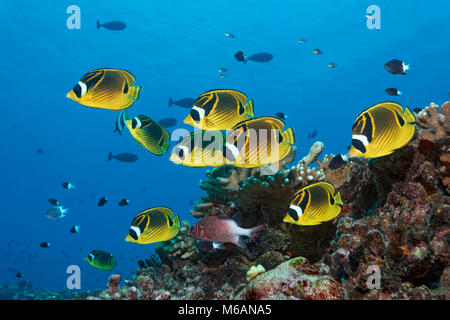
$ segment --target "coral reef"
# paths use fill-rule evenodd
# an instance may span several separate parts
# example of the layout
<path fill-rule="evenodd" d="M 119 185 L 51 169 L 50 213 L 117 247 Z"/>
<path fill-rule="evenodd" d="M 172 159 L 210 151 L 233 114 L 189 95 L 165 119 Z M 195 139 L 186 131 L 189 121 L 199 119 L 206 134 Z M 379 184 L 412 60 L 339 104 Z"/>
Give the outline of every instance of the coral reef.
<path fill-rule="evenodd" d="M 141 261 L 134 277 L 119 288 L 120 277 L 112 276 L 105 290 L 91 295 L 87 299 L 450 299 L 449 260 L 450 226 L 449 167 L 450 157 L 448 148 L 450 102 L 445 102 L 440 109 L 433 103 L 417 115 L 418 129 L 415 138 L 406 146 L 387 156 L 371 160 L 357 159 L 336 170 L 330 170 L 329 165 L 333 155 L 327 155 L 319 162 L 318 157 L 324 146 L 317 142 L 296 166 L 286 167 L 295 158 L 291 154 L 276 171 L 269 167 L 249 169 L 224 166 L 208 171 L 205 180 L 200 181 L 200 188 L 206 192 L 191 212 L 194 217 L 218 216 L 227 219 L 239 213 L 242 227 L 246 228 L 265 223 L 266 230 L 247 242 L 248 250 L 226 243 L 221 250 L 203 252 L 196 249 L 197 241 L 186 234 L 190 224 L 184 223 L 177 237 L 158 246 L 156 250 L 160 260 L 154 258 Z M 317 226 L 303 227 L 282 222 L 294 192 L 311 183 L 324 180 L 331 182 L 341 194 L 344 203 L 340 215 L 333 220 Z"/>
<path fill-rule="evenodd" d="M 260 264 L 256 266 L 251 266 L 251 267 L 247 273 L 247 279 L 248 281 L 251 280 L 260 274 L 264 273 L 266 271 L 264 267 Z"/>
<path fill-rule="evenodd" d="M 78 293 L 73 293 L 66 291 L 59 292 L 51 290 L 39 288 L 35 288 L 30 280 L 24 280 L 22 281 L 9 283 L 0 285 L 0 300 L 65 300 L 74 299 L 78 297 Z"/>
<path fill-rule="evenodd" d="M 281 264 L 276 268 L 260 275 L 251 281 L 242 291 L 237 294 L 236 299 L 253 300 L 266 300 L 268 299 L 277 300 L 296 299 L 294 300 L 341 299 L 342 285 L 339 280 L 328 274 L 330 269 L 326 266 L 320 265 L 311 265 L 304 257 L 297 257 Z"/>

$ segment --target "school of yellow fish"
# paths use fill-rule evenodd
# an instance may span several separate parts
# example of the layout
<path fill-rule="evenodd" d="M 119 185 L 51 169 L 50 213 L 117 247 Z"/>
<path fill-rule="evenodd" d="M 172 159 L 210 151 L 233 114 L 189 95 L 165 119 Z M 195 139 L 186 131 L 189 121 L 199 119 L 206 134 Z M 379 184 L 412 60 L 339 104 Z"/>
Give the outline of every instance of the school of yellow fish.
<path fill-rule="evenodd" d="M 295 134 L 292 128 L 285 129 L 284 121 L 269 116 L 255 117 L 254 104 L 244 93 L 229 89 L 221 89 L 203 92 L 195 101 L 184 122 L 197 129 L 183 137 L 172 150 L 169 161 L 189 167 L 221 166 L 225 164 L 247 168 L 252 168 L 279 162 L 287 156 L 295 144 Z M 135 141 L 152 153 L 159 156 L 167 153 L 170 146 L 170 134 L 162 125 L 145 115 L 138 115 L 132 118 L 128 118 L 128 109 L 138 100 L 141 87 L 133 85 L 136 79 L 130 72 L 118 69 L 99 69 L 87 72 L 66 96 L 79 104 L 89 107 L 121 111 L 117 123 L 126 127 Z M 415 118 L 410 109 L 393 102 L 384 102 L 373 106 L 363 111 L 354 121 L 352 131 L 352 141 L 348 154 L 334 157 L 329 168 L 338 168 L 351 158 L 361 157 L 370 159 L 385 156 L 404 146 L 415 136 Z M 340 195 L 329 182 L 320 182 L 304 187 L 296 192 L 283 222 L 306 226 L 316 225 L 334 219 L 340 212 L 342 203 Z M 169 240 L 176 236 L 180 228 L 180 219 L 167 207 L 155 207 L 140 212 L 132 221 L 126 241 L 142 244 L 146 244 Z"/>

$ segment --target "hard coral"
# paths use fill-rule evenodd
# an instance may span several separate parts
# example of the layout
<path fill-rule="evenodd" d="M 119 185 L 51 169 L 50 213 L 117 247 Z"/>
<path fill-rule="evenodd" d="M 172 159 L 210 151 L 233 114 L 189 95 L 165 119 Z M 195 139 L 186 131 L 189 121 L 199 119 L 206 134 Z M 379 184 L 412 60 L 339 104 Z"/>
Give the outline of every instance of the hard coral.
<path fill-rule="evenodd" d="M 311 265 L 304 257 L 297 257 L 281 264 L 276 268 L 270 271 L 264 273 L 251 280 L 248 286 L 243 289 L 236 297 L 238 299 L 250 300 L 279 299 L 294 299 L 298 300 L 323 299 L 341 299 L 342 286 L 339 280 L 326 273 L 326 268 L 323 268 L 319 265 Z"/>

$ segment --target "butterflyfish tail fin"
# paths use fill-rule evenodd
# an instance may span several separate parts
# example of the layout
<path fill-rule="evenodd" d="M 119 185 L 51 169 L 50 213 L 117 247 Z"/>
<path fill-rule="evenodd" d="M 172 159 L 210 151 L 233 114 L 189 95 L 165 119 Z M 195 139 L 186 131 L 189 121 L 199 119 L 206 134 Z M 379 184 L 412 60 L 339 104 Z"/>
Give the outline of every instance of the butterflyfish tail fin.
<path fill-rule="evenodd" d="M 170 146 L 170 142 L 165 142 L 161 147 L 161 148 L 163 152 L 163 153 L 167 153 L 168 150 Z"/>
<path fill-rule="evenodd" d="M 133 86 L 129 88 L 130 95 L 135 99 L 133 100 L 137 100 L 139 97 L 141 88 L 143 87 L 141 86 Z"/>
<path fill-rule="evenodd" d="M 249 100 L 251 101 L 248 101 L 244 107 L 244 112 L 250 116 L 252 117 L 256 116 L 254 114 L 254 109 L 253 100 Z"/>
<path fill-rule="evenodd" d="M 107 161 L 112 161 L 110 160 L 114 157 L 113 156 L 112 152 L 109 152 Z"/>
<path fill-rule="evenodd" d="M 340 205 L 344 205 L 343 204 L 341 197 L 340 192 L 338 192 L 335 197 L 335 202 Z"/>
<path fill-rule="evenodd" d="M 409 108 L 410 107 L 405 107 L 404 113 L 404 117 L 407 123 L 414 124 L 416 123 L 416 119 L 413 113 Z"/>
<path fill-rule="evenodd" d="M 173 223 L 174 221 L 174 226 L 176 229 L 180 229 L 180 227 L 181 225 L 179 216 L 178 215 L 174 218 Z"/>
<path fill-rule="evenodd" d="M 173 105 L 173 101 L 171 97 L 169 98 L 168 107 L 169 107 Z"/>
<path fill-rule="evenodd" d="M 286 142 L 290 144 L 295 144 L 295 136 L 294 132 L 292 128 L 288 128 L 285 132 L 282 133 L 283 142 Z"/>
<path fill-rule="evenodd" d="M 97 29 L 100 29 L 101 25 L 99 21 L 97 19 L 96 25 L 97 23 Z"/>

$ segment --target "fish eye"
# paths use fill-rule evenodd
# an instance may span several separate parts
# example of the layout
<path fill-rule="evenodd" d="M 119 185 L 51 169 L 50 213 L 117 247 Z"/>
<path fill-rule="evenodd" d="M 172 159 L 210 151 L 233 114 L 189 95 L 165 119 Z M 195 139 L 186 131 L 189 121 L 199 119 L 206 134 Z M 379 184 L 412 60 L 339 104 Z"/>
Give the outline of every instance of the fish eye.
<path fill-rule="evenodd" d="M 138 240 L 138 239 L 140 235 L 140 229 L 134 226 L 132 226 L 129 230 L 129 234 L 132 239 L 134 240 Z"/>
<path fill-rule="evenodd" d="M 81 88 L 79 84 L 78 84 L 74 86 L 72 90 L 73 90 L 73 91 L 77 97 L 77 98 L 81 98 Z"/>
<path fill-rule="evenodd" d="M 136 116 L 134 119 L 133 117 L 132 124 L 132 129 L 141 128 L 142 123 L 141 122 Z"/>
<path fill-rule="evenodd" d="M 302 215 L 302 209 L 300 207 L 293 205 L 292 204 L 288 210 L 288 214 L 294 221 L 298 221 L 300 216 Z"/>
<path fill-rule="evenodd" d="M 87 90 L 87 85 L 80 81 L 79 80 L 78 84 L 73 87 L 73 91 L 77 97 L 78 98 L 80 98 L 86 94 Z"/>
<path fill-rule="evenodd" d="M 185 160 L 186 155 L 188 152 L 189 151 L 187 147 L 183 146 L 178 146 L 176 151 L 178 156 L 180 160 Z"/>
<path fill-rule="evenodd" d="M 190 114 L 192 118 L 195 122 L 200 122 L 200 116 L 198 111 L 194 109 L 191 109 Z"/>

